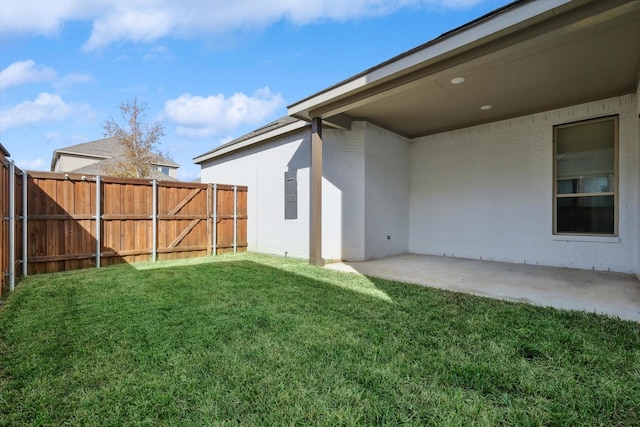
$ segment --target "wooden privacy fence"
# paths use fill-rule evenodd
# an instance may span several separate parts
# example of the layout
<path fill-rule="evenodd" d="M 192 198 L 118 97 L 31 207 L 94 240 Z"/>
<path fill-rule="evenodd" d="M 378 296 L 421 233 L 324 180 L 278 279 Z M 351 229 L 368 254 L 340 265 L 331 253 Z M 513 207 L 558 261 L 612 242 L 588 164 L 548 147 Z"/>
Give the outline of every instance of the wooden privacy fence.
<path fill-rule="evenodd" d="M 23 186 L 23 180 L 21 179 L 23 172 L 15 166 L 14 162 L 8 158 L 10 155 L 0 143 L 0 298 L 2 295 L 3 289 L 7 287 L 13 289 L 15 278 L 15 273 L 19 267 L 20 261 L 15 255 L 22 246 L 22 241 L 23 231 L 21 222 L 16 221 L 16 212 L 22 204 Z"/>
<path fill-rule="evenodd" d="M 63 271 L 121 263 L 194 257 L 228 252 L 247 251 L 247 187 L 238 186 L 120 178 L 39 172 L 18 173 L 23 184 L 16 185 L 15 199 L 22 204 L 22 197 L 17 195 L 24 192 L 26 205 L 16 209 L 14 225 L 15 233 L 23 232 L 23 236 L 15 241 L 16 267 L 22 264 L 22 274 L 32 274 Z M 12 226 L 8 220 L 3 222 L 2 246 L 9 243 L 4 234 Z M 7 197 L 3 191 L 0 195 L 2 205 Z"/>

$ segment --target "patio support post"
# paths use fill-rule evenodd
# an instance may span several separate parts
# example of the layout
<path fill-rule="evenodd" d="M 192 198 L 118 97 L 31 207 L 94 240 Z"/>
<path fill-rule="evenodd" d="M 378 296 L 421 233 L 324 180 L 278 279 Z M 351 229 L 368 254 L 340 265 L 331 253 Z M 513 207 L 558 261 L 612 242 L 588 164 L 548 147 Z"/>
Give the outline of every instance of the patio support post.
<path fill-rule="evenodd" d="M 9 290 L 13 292 L 15 285 L 15 210 L 15 164 L 13 160 L 9 160 L 9 201 L 8 224 L 9 265 L 8 266 Z"/>
<path fill-rule="evenodd" d="M 322 142 L 322 119 L 319 117 L 313 117 L 311 125 L 311 165 L 310 172 L 311 176 L 310 189 L 310 219 L 309 264 L 317 266 L 324 266 L 324 261 L 322 258 L 322 159 L 323 155 Z"/>
<path fill-rule="evenodd" d="M 22 272 L 23 276 L 27 277 L 28 263 L 28 244 L 27 240 L 28 236 L 28 232 L 27 228 L 28 224 L 28 213 L 27 209 L 28 205 L 27 194 L 28 177 L 27 172 L 23 171 L 22 174 L 22 186 L 23 190 L 22 195 Z"/>

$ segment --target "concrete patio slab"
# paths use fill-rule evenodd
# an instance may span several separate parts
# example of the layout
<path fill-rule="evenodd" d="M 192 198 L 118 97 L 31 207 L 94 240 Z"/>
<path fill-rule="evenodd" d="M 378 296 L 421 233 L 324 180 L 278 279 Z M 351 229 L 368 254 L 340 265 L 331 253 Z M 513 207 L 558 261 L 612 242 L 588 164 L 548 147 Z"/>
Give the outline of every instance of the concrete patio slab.
<path fill-rule="evenodd" d="M 506 300 L 524 302 L 536 305 L 599 313 L 640 322 L 640 282 L 636 276 L 630 274 L 530 265 L 411 254 L 406 254 L 362 262 L 345 262 L 329 264 L 325 268 L 411 283 L 453 291 Z"/>

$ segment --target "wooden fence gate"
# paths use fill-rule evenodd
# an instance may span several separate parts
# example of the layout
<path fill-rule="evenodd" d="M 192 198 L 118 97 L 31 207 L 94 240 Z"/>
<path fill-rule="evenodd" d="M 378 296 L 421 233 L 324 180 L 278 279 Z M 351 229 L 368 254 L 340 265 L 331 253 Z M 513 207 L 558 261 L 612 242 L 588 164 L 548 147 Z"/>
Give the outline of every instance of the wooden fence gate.
<path fill-rule="evenodd" d="M 247 242 L 247 187 L 213 184 L 214 192 L 215 195 L 213 216 L 215 217 L 213 235 L 215 238 L 213 245 L 219 254 L 230 252 L 235 252 L 241 249 L 246 252 Z"/>
<path fill-rule="evenodd" d="M 2 279 L 2 288 L 8 287 L 9 253 L 15 254 L 14 273 L 22 263 L 21 274 L 34 274 L 103 266 L 112 264 L 194 257 L 247 250 L 247 187 L 240 186 L 132 179 L 39 172 L 24 173 L 16 169 L 15 175 L 23 178 L 14 180 L 13 204 L 15 211 L 11 223 L 9 211 L 10 192 L 9 177 L 11 167 L 2 167 L 0 191 L 0 213 L 3 219 L 0 231 Z M 13 223 L 15 251 L 9 251 L 9 231 Z M 0 161 L 8 163 L 3 152 Z M 22 194 L 26 194 L 26 204 L 22 203 Z"/>

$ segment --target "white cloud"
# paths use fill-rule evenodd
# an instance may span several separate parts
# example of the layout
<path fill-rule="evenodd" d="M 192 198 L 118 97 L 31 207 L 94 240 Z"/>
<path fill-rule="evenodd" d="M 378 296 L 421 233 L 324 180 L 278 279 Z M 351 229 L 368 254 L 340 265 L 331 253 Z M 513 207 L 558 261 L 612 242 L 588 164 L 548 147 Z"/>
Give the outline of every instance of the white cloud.
<path fill-rule="evenodd" d="M 90 106 L 83 104 L 66 103 L 58 94 L 41 93 L 34 101 L 27 101 L 10 108 L 0 110 L 0 132 L 17 127 L 36 124 L 43 122 L 60 121 L 72 116 L 77 117 L 88 116 L 91 112 Z"/>
<path fill-rule="evenodd" d="M 142 58 L 146 60 L 161 59 L 168 60 L 173 58 L 172 53 L 164 46 L 155 46 L 148 51 Z"/>
<path fill-rule="evenodd" d="M 4 69 L 0 71 L 0 90 L 4 90 L 8 88 L 26 83 L 54 80 L 57 76 L 56 72 L 52 69 L 40 65 L 36 65 L 33 60 L 27 60 L 25 61 L 14 62 Z"/>
<path fill-rule="evenodd" d="M 41 158 L 39 158 L 32 160 L 20 160 L 16 161 L 16 165 L 23 170 L 45 170 L 45 166 L 46 164 L 45 160 Z"/>
<path fill-rule="evenodd" d="M 56 142 L 60 137 L 60 135 L 56 132 L 48 132 L 44 137 L 45 143 L 47 144 L 51 144 Z"/>
<path fill-rule="evenodd" d="M 2 13 L 0 17 L 0 32 L 54 34 L 68 21 L 93 21 L 92 33 L 82 48 L 86 51 L 95 50 L 120 40 L 136 42 L 150 42 L 166 37 L 196 37 L 242 29 L 261 29 L 281 20 L 287 20 L 295 25 L 303 25 L 323 20 L 334 20 L 341 21 L 387 14 L 404 7 L 420 7 L 440 9 L 456 9 L 469 8 L 485 0 L 264 0 L 205 1 L 199 0 L 130 0 L 126 2 L 107 0 L 58 0 L 52 1 L 30 0 L 2 0 Z"/>
<path fill-rule="evenodd" d="M 58 32 L 63 23 L 68 20 L 82 19 L 90 18 L 92 14 L 97 13 L 97 7 L 93 11 L 85 5 L 83 0 L 62 0 L 48 1 L 44 2 L 40 0 L 2 0 L 2 12 L 0 15 L 0 31 L 10 33 L 33 33 L 51 35 Z M 95 2 L 94 7 L 100 2 Z"/>
<path fill-rule="evenodd" d="M 179 6 L 174 10 L 162 6 L 161 2 L 157 2 L 154 8 L 144 8 L 136 9 L 135 5 L 119 7 L 107 15 L 94 20 L 92 35 L 82 48 L 86 51 L 91 51 L 109 44 L 114 41 L 123 39 L 135 42 L 149 42 L 157 40 L 172 33 L 175 25 L 173 13 L 180 14 L 184 13 Z M 199 3 L 205 6 L 207 3 Z"/>
<path fill-rule="evenodd" d="M 77 73 L 72 73 L 59 78 L 56 71 L 43 65 L 36 64 L 34 60 L 26 60 L 12 63 L 4 69 L 0 71 L 0 90 L 5 90 L 9 88 L 23 84 L 54 81 L 56 87 L 62 88 L 66 88 L 75 84 L 88 82 L 92 80 L 91 76 L 87 74 Z"/>
<path fill-rule="evenodd" d="M 165 103 L 164 116 L 178 125 L 178 134 L 185 137 L 192 138 L 208 137 L 231 131 L 245 125 L 262 123 L 286 104 L 280 94 L 273 94 L 267 86 L 256 91 L 250 96 L 243 93 L 236 93 L 227 98 L 222 94 L 205 97 L 186 94 Z"/>
<path fill-rule="evenodd" d="M 81 83 L 85 83 L 89 82 L 93 80 L 92 76 L 88 74 L 78 73 L 71 73 L 64 76 L 59 79 L 56 83 L 56 87 L 65 88 Z"/>

